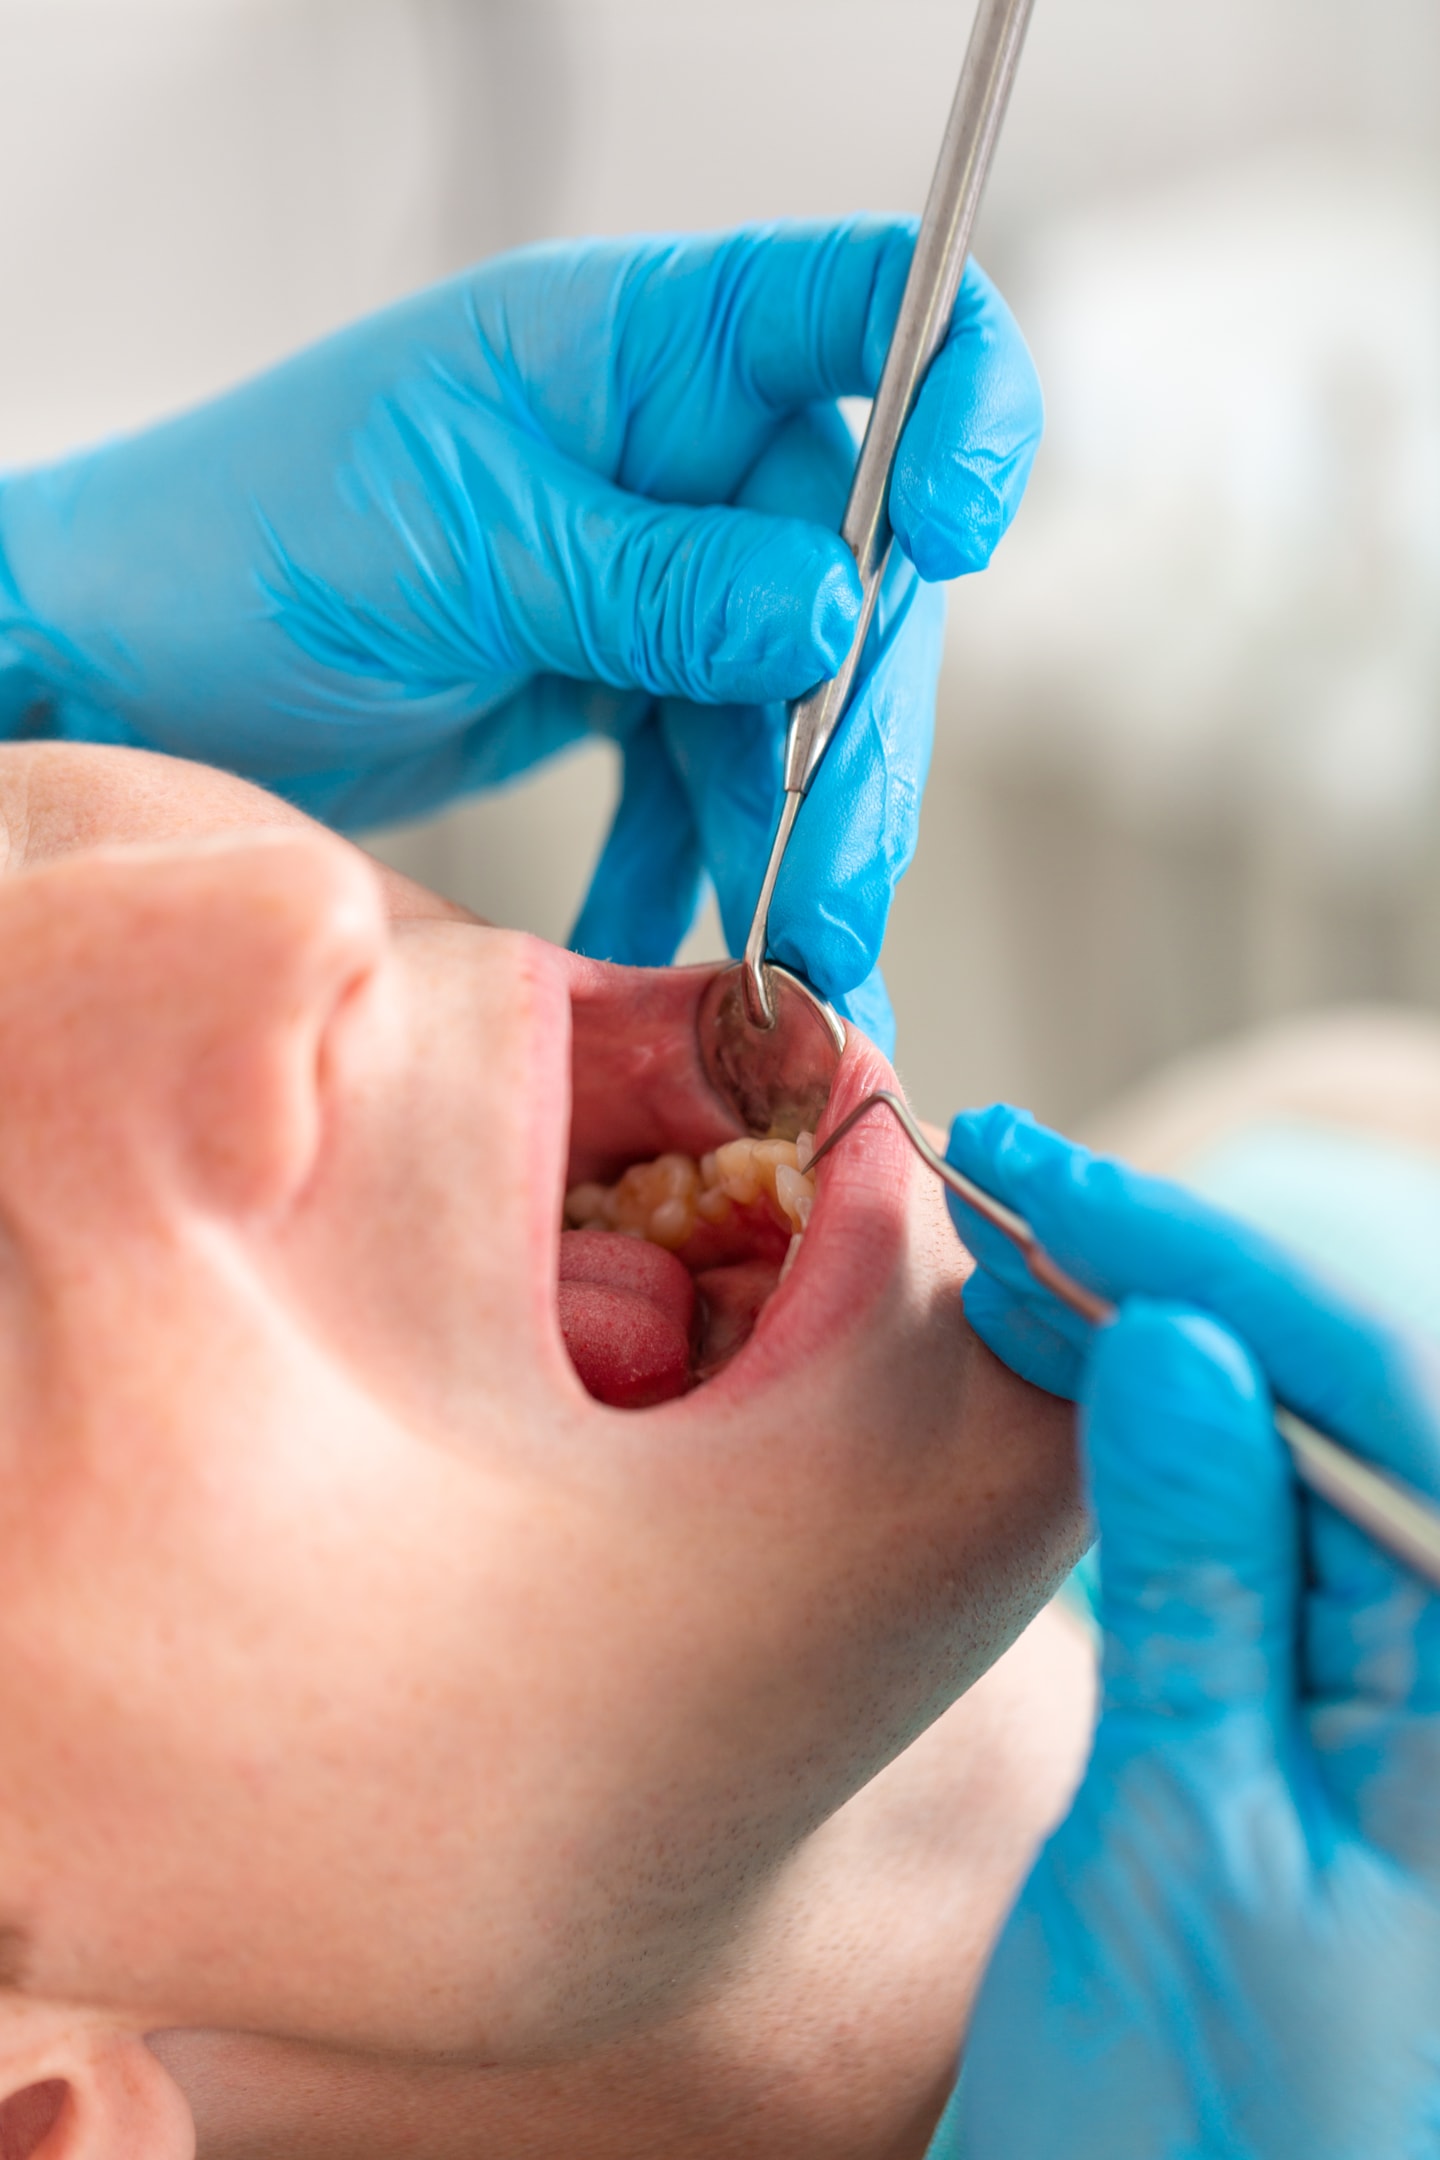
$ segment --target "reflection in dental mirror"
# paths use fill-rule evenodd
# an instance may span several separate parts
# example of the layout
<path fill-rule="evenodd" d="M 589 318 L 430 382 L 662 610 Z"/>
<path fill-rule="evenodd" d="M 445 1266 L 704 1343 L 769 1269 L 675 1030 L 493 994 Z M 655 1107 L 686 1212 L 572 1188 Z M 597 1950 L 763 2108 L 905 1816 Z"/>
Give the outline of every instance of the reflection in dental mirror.
<path fill-rule="evenodd" d="M 798 1140 L 738 1138 L 696 1160 L 676 1152 L 630 1166 L 614 1184 L 580 1183 L 567 1194 L 560 1254 L 559 1317 L 570 1358 L 589 1394 L 616 1408 L 642 1408 L 673 1399 L 721 1369 L 748 1339 L 762 1310 L 792 1262 L 814 1205 L 814 1181 L 808 1170 L 814 1135 L 802 1133 Z"/>

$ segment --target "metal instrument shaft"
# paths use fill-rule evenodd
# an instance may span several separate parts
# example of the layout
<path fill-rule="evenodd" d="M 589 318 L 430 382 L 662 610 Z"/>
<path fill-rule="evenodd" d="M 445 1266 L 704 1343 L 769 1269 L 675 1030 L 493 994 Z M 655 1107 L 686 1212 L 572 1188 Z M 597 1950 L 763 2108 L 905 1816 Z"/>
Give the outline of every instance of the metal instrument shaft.
<path fill-rule="evenodd" d="M 1435 1590 L 1440 1591 L 1440 1503 L 1374 1466 L 1281 1404 L 1275 1405 L 1275 1425 L 1301 1481 Z M 815 1149 L 807 1167 L 813 1168 L 876 1106 L 889 1110 L 922 1160 L 960 1199 L 1018 1250 L 1034 1280 L 1087 1322 L 1100 1327 L 1116 1318 L 1117 1307 L 1076 1280 L 1045 1251 L 1028 1222 L 955 1168 L 931 1145 L 901 1097 L 882 1089 L 866 1097 Z"/>
<path fill-rule="evenodd" d="M 891 542 L 887 505 L 894 460 L 929 367 L 948 333 L 989 168 L 1006 110 L 1034 0 L 981 0 L 978 9 L 894 330 L 856 469 L 841 530 L 862 577 L 862 610 L 847 657 L 836 675 L 810 692 L 792 707 L 787 733 L 782 813 L 747 941 L 743 960 L 745 1004 L 752 1026 L 770 1028 L 775 1019 L 765 975 L 770 904 L 798 812 L 846 706 L 871 623 Z"/>

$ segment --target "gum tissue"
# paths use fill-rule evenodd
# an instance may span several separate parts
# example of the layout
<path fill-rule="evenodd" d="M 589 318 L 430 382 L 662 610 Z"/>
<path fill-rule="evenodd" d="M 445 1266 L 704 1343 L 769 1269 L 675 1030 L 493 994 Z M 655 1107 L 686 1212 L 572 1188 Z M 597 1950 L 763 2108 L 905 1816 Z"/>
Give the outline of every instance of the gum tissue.
<path fill-rule="evenodd" d="M 792 1242 L 804 1234 L 814 1202 L 814 1179 L 807 1169 L 814 1144 L 813 1135 L 802 1133 L 797 1141 L 743 1137 L 726 1143 L 699 1160 L 675 1152 L 627 1169 L 615 1185 L 579 1184 L 566 1195 L 565 1227 L 607 1229 L 675 1251 L 684 1246 L 700 1224 L 723 1225 L 735 1209 L 769 1201 L 778 1221 L 790 1227 Z"/>

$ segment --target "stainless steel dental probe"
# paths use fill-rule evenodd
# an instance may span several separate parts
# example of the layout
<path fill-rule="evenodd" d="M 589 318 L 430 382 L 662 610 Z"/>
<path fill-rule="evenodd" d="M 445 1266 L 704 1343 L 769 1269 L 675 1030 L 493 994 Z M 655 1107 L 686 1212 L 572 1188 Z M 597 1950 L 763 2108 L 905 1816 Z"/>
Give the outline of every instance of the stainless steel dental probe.
<path fill-rule="evenodd" d="M 766 976 L 769 911 L 777 879 L 802 803 L 843 714 L 872 620 L 891 541 L 887 507 L 894 461 L 930 364 L 946 340 L 968 255 L 972 232 L 1019 61 L 1034 0 L 981 0 L 841 528 L 860 572 L 864 602 L 850 649 L 837 674 L 793 705 L 787 730 L 783 809 L 744 952 L 744 993 L 750 1023 L 768 1030 L 776 1020 Z"/>
<path fill-rule="evenodd" d="M 1301 1481 L 1429 1585 L 1440 1591 L 1440 1504 L 1390 1474 L 1377 1469 L 1279 1403 L 1274 1421 Z M 866 1096 L 814 1150 L 806 1167 L 812 1170 L 874 1107 L 888 1108 L 925 1164 L 968 1206 L 1016 1247 L 1035 1281 L 1090 1324 L 1105 1325 L 1116 1317 L 1117 1306 L 1080 1284 L 1043 1249 L 1028 1222 L 948 1163 L 926 1138 L 905 1103 L 892 1091 L 880 1090 Z"/>
<path fill-rule="evenodd" d="M 846 1043 L 845 1024 L 798 976 L 767 960 L 769 912 L 779 872 L 802 804 L 846 705 L 871 623 L 891 541 L 887 499 L 898 446 L 931 362 L 945 341 L 959 291 L 973 228 L 1021 53 L 1034 0 L 980 0 L 895 326 L 849 496 L 841 533 L 855 557 L 862 581 L 862 610 L 848 654 L 836 676 L 796 702 L 787 725 L 783 808 L 741 962 L 715 972 L 697 1007 L 696 1028 L 701 1062 L 716 1093 L 751 1132 L 791 1137 L 816 1127 Z"/>

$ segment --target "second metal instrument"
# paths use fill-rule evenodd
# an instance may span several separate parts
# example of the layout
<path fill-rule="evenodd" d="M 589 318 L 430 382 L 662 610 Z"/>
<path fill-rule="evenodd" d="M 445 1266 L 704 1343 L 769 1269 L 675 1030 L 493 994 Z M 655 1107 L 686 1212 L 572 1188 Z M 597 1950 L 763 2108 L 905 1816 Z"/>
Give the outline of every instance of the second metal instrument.
<path fill-rule="evenodd" d="M 1275 1405 L 1275 1424 L 1301 1482 L 1362 1530 L 1425 1583 L 1440 1592 L 1440 1503 L 1368 1462 L 1281 1404 Z M 864 1098 L 814 1151 L 809 1164 L 813 1168 L 871 1111 L 881 1106 L 892 1114 L 923 1161 L 968 1207 L 1015 1246 L 1034 1280 L 1091 1325 L 1104 1326 L 1116 1317 L 1117 1307 L 1076 1280 L 1040 1244 L 1029 1222 L 951 1165 L 927 1139 L 903 1100 L 890 1090 L 878 1090 Z"/>
<path fill-rule="evenodd" d="M 981 0 L 841 528 L 861 574 L 862 610 L 848 655 L 836 675 L 795 703 L 787 727 L 783 808 L 741 964 L 717 976 L 699 1015 L 701 1048 L 712 1083 L 752 1129 L 766 1131 L 794 1123 L 800 1109 L 780 1091 L 765 1108 L 770 1067 L 792 1073 L 797 1055 L 775 1057 L 744 1037 L 794 1028 L 812 1045 L 817 1064 L 805 1093 L 823 1101 L 844 1043 L 843 1026 L 801 982 L 768 964 L 768 918 L 776 882 L 803 800 L 845 710 L 873 616 L 891 541 L 888 513 L 889 487 L 899 444 L 931 364 L 948 333 L 988 172 L 1016 73 L 1034 0 Z M 828 1017 L 828 1027 L 803 1010 L 807 1004 Z M 744 1101 L 735 1090 L 742 1075 Z"/>

